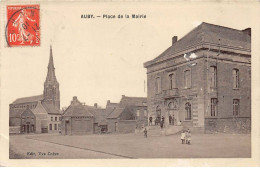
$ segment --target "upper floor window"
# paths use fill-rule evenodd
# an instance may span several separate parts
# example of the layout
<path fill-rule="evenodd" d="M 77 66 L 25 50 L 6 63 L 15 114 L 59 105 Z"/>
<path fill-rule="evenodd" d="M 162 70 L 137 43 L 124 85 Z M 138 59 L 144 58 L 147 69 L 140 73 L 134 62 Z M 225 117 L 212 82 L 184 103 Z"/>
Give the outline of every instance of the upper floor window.
<path fill-rule="evenodd" d="M 55 121 L 57 121 L 57 117 L 55 117 Z"/>
<path fill-rule="evenodd" d="M 140 110 L 137 110 L 136 114 L 138 118 L 140 115 Z"/>
<path fill-rule="evenodd" d="M 233 99 L 233 114 L 234 116 L 238 116 L 239 114 L 239 107 L 240 103 L 239 99 Z"/>
<path fill-rule="evenodd" d="M 147 117 L 148 115 L 147 110 L 144 110 L 144 116 Z"/>
<path fill-rule="evenodd" d="M 156 93 L 160 93 L 161 91 L 161 79 L 162 78 L 158 77 L 156 79 Z"/>
<path fill-rule="evenodd" d="M 175 73 L 173 73 L 169 75 L 170 85 L 170 89 L 172 89 L 176 88 L 176 80 Z"/>
<path fill-rule="evenodd" d="M 217 117 L 217 99 L 215 98 L 211 98 L 211 116 L 215 117 L 216 115 Z"/>
<path fill-rule="evenodd" d="M 52 130 L 52 124 L 49 124 L 49 130 Z"/>
<path fill-rule="evenodd" d="M 185 104 L 186 115 L 185 116 L 185 120 L 191 120 L 191 104 L 189 102 Z"/>
<path fill-rule="evenodd" d="M 53 117 L 51 117 L 51 121 L 53 121 Z"/>
<path fill-rule="evenodd" d="M 233 88 L 239 88 L 239 70 L 237 69 L 233 69 L 232 72 L 233 84 Z"/>
<path fill-rule="evenodd" d="M 210 87 L 216 87 L 217 85 L 217 81 L 216 83 L 217 77 L 217 67 L 215 66 L 211 66 L 210 69 Z"/>
<path fill-rule="evenodd" d="M 190 70 L 185 70 L 184 73 L 184 87 L 187 88 L 191 88 L 191 75 Z"/>

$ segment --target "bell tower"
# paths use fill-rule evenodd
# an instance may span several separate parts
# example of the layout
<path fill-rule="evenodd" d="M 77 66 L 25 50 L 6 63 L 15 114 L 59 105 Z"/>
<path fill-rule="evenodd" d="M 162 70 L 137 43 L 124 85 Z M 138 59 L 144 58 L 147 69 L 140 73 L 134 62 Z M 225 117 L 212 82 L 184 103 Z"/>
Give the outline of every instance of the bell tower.
<path fill-rule="evenodd" d="M 48 71 L 46 79 L 44 83 L 44 94 L 43 92 L 44 97 L 43 102 L 46 106 L 51 112 L 56 112 L 60 110 L 60 99 L 59 84 L 56 78 L 55 73 L 55 69 L 53 59 L 52 46 L 50 46 L 50 55 L 48 67 Z"/>

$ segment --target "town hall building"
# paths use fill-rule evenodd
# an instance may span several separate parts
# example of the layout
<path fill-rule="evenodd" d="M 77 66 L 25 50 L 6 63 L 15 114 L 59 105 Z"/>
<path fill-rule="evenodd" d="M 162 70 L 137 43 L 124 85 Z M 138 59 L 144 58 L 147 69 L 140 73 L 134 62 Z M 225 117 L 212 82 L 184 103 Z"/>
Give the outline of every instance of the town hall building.
<path fill-rule="evenodd" d="M 243 30 L 239 30 L 211 24 L 203 22 L 179 40 L 175 35 L 172 39 L 172 45 L 156 58 L 145 63 L 144 66 L 147 70 L 147 100 L 149 117 L 157 118 L 165 117 L 165 127 L 169 126 L 169 116 L 173 117 L 171 125 L 183 126 L 185 128 L 189 128 L 193 130 L 208 133 L 218 132 L 231 133 L 251 133 L 251 29 L 249 28 Z"/>
<path fill-rule="evenodd" d="M 55 69 L 53 59 L 52 47 L 50 47 L 50 55 L 48 67 L 48 71 L 46 79 L 44 83 L 44 87 L 43 94 L 35 96 L 26 97 L 17 99 L 9 105 L 9 125 L 10 133 L 58 133 L 60 129 L 61 116 L 60 105 L 60 97 L 59 84 L 56 78 L 55 73 Z"/>

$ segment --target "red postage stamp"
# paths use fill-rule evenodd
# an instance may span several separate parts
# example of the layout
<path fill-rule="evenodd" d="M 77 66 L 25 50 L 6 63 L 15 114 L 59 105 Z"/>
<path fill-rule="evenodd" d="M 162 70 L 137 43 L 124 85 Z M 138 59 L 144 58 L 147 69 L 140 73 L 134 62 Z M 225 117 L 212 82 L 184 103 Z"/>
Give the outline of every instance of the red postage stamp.
<path fill-rule="evenodd" d="M 8 5 L 7 8 L 7 23 L 5 33 L 7 45 L 10 47 L 17 46 L 39 46 L 40 44 L 40 5 Z"/>

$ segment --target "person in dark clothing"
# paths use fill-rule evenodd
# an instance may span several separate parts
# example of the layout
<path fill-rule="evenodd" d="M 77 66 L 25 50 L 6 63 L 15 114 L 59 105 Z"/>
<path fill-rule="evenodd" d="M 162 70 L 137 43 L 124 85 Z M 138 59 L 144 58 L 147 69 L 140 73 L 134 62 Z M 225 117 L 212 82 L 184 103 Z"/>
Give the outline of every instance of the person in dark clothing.
<path fill-rule="evenodd" d="M 145 127 L 144 132 L 144 137 L 147 138 L 147 129 Z"/>
<path fill-rule="evenodd" d="M 171 126 L 172 122 L 172 117 L 173 116 L 169 115 L 169 123 Z"/>
<path fill-rule="evenodd" d="M 153 119 L 151 115 L 149 118 L 149 126 L 153 125 L 152 124 L 152 119 Z"/>
<path fill-rule="evenodd" d="M 160 124 L 161 128 L 165 127 L 164 126 L 164 117 L 162 116 Z"/>

